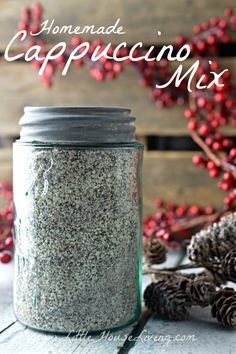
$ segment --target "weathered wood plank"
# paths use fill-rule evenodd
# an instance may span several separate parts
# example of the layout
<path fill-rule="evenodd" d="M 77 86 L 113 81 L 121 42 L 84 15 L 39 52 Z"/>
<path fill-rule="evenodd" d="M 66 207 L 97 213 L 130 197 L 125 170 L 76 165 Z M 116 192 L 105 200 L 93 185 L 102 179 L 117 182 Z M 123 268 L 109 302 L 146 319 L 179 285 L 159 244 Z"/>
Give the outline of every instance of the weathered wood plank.
<path fill-rule="evenodd" d="M 163 33 L 162 37 L 162 41 L 167 42 L 173 42 L 177 35 L 181 33 L 187 35 L 192 34 L 192 29 L 194 24 L 203 22 L 208 20 L 213 16 L 222 16 L 224 8 L 230 6 L 235 7 L 235 0 L 210 0 L 206 1 L 202 0 L 170 0 L 162 1 L 150 0 L 146 3 L 141 0 L 101 0 L 97 2 L 90 0 L 81 0 L 79 3 L 75 0 L 71 0 L 69 3 L 62 0 L 57 1 L 57 6 L 55 3 L 45 0 L 40 0 L 45 8 L 45 19 L 55 19 L 56 24 L 60 26 L 67 24 L 68 25 L 84 26 L 93 24 L 97 27 L 102 26 L 108 26 L 115 23 L 117 18 L 121 18 L 121 23 L 124 27 L 126 34 L 121 36 L 117 35 L 109 36 L 109 41 L 120 42 L 121 38 L 129 43 L 133 43 L 141 41 L 148 43 L 157 43 L 156 31 L 159 30 Z M 4 48 L 16 30 L 20 15 L 23 5 L 32 5 L 32 0 L 14 1 L 0 1 L 0 21 L 1 25 L 0 40 L 0 47 Z M 47 36 L 50 41 L 55 41 L 58 36 Z M 99 37 L 107 41 L 107 37 L 104 35 Z M 69 38 L 60 34 L 60 39 Z"/>
<path fill-rule="evenodd" d="M 9 149 L 0 149 L 0 180 L 3 181 L 8 181 L 12 180 L 12 153 L 11 149 L 7 148 Z"/>
<path fill-rule="evenodd" d="M 12 304 L 12 296 L 11 292 L 4 290 L 6 289 L 1 289 L 1 293 L 0 298 L 1 301 L 0 306 L 1 315 L 0 320 L 0 333 L 5 330 L 5 329 L 11 325 L 16 321 L 13 313 Z"/>
<path fill-rule="evenodd" d="M 8 63 L 1 63 L 0 68 L 0 98 L 1 106 L 0 129 L 0 135 L 19 135 L 18 121 L 23 113 L 23 107 L 29 105 L 33 106 L 42 105 L 78 105 L 102 105 L 131 107 L 133 115 L 137 118 L 137 134 L 141 135 L 156 134 L 154 133 L 169 134 L 174 130 L 176 134 L 186 132 L 186 121 L 183 117 L 184 107 L 174 107 L 170 109 L 157 109 L 155 105 L 149 98 L 149 90 L 140 86 L 138 76 L 134 69 L 130 67 L 115 81 L 98 82 L 91 78 L 88 72 L 87 68 L 79 69 L 72 67 L 66 77 L 56 76 L 54 82 L 53 87 L 49 90 L 45 89 L 36 72 L 29 64 L 16 63 L 12 64 Z"/>
<path fill-rule="evenodd" d="M 0 66 L 0 102 L 1 106 L 0 129 L 0 136 L 13 136 L 19 134 L 18 121 L 23 112 L 23 107 L 29 105 L 33 106 L 42 105 L 105 105 L 131 107 L 133 115 L 137 118 L 137 134 L 141 136 L 146 135 L 181 135 L 188 134 L 186 127 L 187 123 L 184 117 L 184 107 L 175 106 L 169 109 L 158 109 L 155 105 L 149 98 L 149 90 L 140 86 L 138 75 L 133 67 L 127 67 L 124 73 L 119 76 L 115 81 L 98 82 L 91 78 L 87 68 L 79 69 L 72 67 L 66 77 L 62 77 L 58 74 L 55 78 L 53 87 L 49 90 L 45 89 L 38 76 L 36 71 L 28 64 L 22 63 L 10 63 L 2 62 Z M 236 59 L 222 59 L 222 67 L 231 68 L 236 74 Z M 186 61 L 186 67 L 190 66 L 192 61 Z M 229 127 L 228 133 L 233 135 L 233 130 Z"/>
<path fill-rule="evenodd" d="M 154 199 L 158 197 L 173 203 L 197 203 L 204 206 L 209 205 L 221 206 L 224 194 L 218 189 L 214 180 L 208 178 L 206 171 L 198 168 L 192 164 L 192 160 L 193 152 L 162 152 L 148 151 L 144 154 L 143 171 L 143 188 L 144 210 L 145 213 L 150 213 L 155 211 L 154 203 Z"/>
<path fill-rule="evenodd" d="M 194 307 L 191 312 L 191 316 L 189 320 L 178 322 L 178 323 L 165 320 L 157 317 L 149 320 L 143 332 L 137 342 L 134 348 L 130 350 L 130 354 L 142 354 L 159 353 L 163 352 L 167 354 L 190 354 L 188 353 L 197 354 L 207 353 L 210 354 L 235 353 L 236 347 L 235 336 L 234 332 L 223 328 L 216 320 L 211 317 L 210 312 L 210 308 L 204 308 Z"/>
<path fill-rule="evenodd" d="M 0 264 L 0 314 L 1 312 L 0 319 L 0 334 L 5 329 L 15 322 L 15 318 L 13 313 L 12 304 L 12 292 L 13 270 L 13 262 L 9 263 L 11 264 L 4 265 Z"/>
<path fill-rule="evenodd" d="M 110 354 L 117 353 L 118 349 L 117 348 L 123 343 L 124 339 L 132 330 L 132 326 L 129 326 L 123 329 L 112 332 L 106 332 L 108 336 L 107 338 L 104 334 L 95 335 L 91 336 L 81 333 L 81 337 L 71 335 L 70 337 L 61 335 L 59 336 L 52 334 L 48 334 L 31 330 L 17 322 L 1 334 L 0 335 L 0 352 L 4 354 L 29 354 L 33 353 L 38 354 L 63 354 L 68 353 L 83 354 L 90 353 L 103 354 L 105 353 Z M 109 341 L 109 336 L 111 336 Z"/>

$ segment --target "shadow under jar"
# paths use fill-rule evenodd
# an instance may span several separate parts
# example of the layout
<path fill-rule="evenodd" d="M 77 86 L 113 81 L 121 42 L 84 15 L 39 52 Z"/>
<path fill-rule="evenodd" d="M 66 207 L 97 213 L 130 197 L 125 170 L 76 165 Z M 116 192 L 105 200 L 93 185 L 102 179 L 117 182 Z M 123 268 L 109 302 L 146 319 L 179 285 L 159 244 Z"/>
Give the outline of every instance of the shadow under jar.
<path fill-rule="evenodd" d="M 20 139 L 14 143 L 14 171 L 15 243 L 14 311 L 17 317 L 21 322 L 33 328 L 48 331 L 65 333 L 83 331 L 93 332 L 122 326 L 137 320 L 140 314 L 141 302 L 141 257 L 142 211 L 141 177 L 143 146 L 135 141 L 135 118 L 130 117 L 130 110 L 121 108 L 77 107 L 27 107 L 20 121 L 21 131 Z"/>

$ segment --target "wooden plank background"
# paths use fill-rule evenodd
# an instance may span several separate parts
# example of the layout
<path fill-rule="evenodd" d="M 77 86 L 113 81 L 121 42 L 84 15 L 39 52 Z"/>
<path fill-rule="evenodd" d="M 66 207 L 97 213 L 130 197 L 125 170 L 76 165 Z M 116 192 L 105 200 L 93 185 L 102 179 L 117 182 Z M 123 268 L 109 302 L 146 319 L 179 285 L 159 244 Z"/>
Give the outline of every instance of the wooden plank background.
<path fill-rule="evenodd" d="M 154 199 L 158 197 L 162 198 L 166 201 L 179 204 L 183 203 L 187 203 L 191 204 L 196 203 L 204 206 L 213 205 L 220 207 L 225 194 L 217 188 L 215 180 L 210 179 L 207 174 L 207 171 L 196 167 L 192 162 L 193 152 L 170 152 L 148 151 L 144 154 L 143 175 L 143 195 L 144 209 L 145 213 L 150 213 L 155 210 L 154 203 Z"/>
<path fill-rule="evenodd" d="M 17 62 L 9 63 L 2 61 L 0 64 L 0 85 L 1 89 L 0 102 L 1 107 L 0 130 L 0 135 L 5 136 L 13 136 L 19 134 L 18 122 L 23 113 L 23 107 L 29 105 L 33 106 L 44 105 L 73 105 L 77 106 L 82 105 L 104 105 L 128 107 L 132 109 L 132 113 L 137 119 L 137 135 L 184 135 L 188 134 L 187 127 L 187 123 L 184 117 L 184 111 L 186 107 L 175 106 L 167 109 L 160 109 L 156 107 L 154 102 L 150 100 L 150 90 L 141 86 L 139 82 L 140 79 L 138 74 L 133 67 L 126 67 L 124 72 L 114 81 L 98 82 L 89 76 L 88 68 L 77 68 L 73 66 L 65 78 L 59 74 L 54 78 L 54 83 L 52 88 L 48 90 L 45 88 L 36 71 L 30 64 Z M 236 58 L 225 58 L 220 60 L 223 68 L 230 68 L 236 74 Z M 185 62 L 186 68 L 192 65 L 192 60 Z M 227 130 L 232 134 L 231 128 Z"/>
<path fill-rule="evenodd" d="M 176 1 L 170 0 L 150 0 L 146 1 L 140 0 L 101 0 L 97 1 L 79 0 L 81 1 L 73 0 L 68 1 L 60 0 L 56 1 L 40 0 L 45 8 L 44 19 L 55 19 L 57 25 L 66 25 L 73 24 L 79 26 L 83 26 L 93 24 L 96 26 L 108 26 L 114 23 L 117 18 L 121 18 L 121 23 L 124 27 L 126 34 L 122 36 L 122 39 L 130 44 L 141 41 L 147 43 L 157 43 L 157 38 L 156 31 L 159 30 L 162 32 L 161 42 L 173 42 L 178 34 L 191 35 L 194 24 L 200 23 L 208 20 L 213 16 L 222 16 L 224 9 L 230 6 L 235 8 L 235 0 L 180 0 Z M 20 14 L 23 6 L 32 4 L 33 0 L 25 0 L 19 1 L 13 0 L 9 1 L 5 0 L 0 0 L 0 21 L 1 25 L 0 38 L 0 49 L 4 48 L 15 32 L 20 18 Z M 109 36 L 113 43 L 121 42 L 118 34 L 111 37 Z M 50 42 L 57 41 L 56 35 L 50 37 Z M 107 36 L 99 36 L 106 41 L 107 41 Z M 60 39 L 63 39 L 63 35 L 60 35 Z"/>
<path fill-rule="evenodd" d="M 12 181 L 12 150 L 9 148 L 5 149 L 1 148 L 3 149 L 0 149 L 0 181 Z"/>

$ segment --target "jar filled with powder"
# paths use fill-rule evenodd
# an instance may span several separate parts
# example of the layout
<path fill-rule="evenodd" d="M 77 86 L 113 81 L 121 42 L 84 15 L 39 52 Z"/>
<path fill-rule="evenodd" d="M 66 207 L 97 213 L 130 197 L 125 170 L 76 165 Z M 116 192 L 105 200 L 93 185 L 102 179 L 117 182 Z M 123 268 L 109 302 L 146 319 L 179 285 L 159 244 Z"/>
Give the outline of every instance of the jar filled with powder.
<path fill-rule="evenodd" d="M 14 308 L 18 320 L 32 328 L 59 333 L 77 332 L 81 330 L 92 332 L 115 328 L 131 323 L 139 317 L 141 305 L 141 254 L 142 214 L 141 174 L 142 164 L 143 146 L 135 141 L 135 118 L 131 117 L 129 109 L 102 107 L 27 107 L 20 122 L 21 136 L 14 144 L 14 161 L 15 253 Z"/>

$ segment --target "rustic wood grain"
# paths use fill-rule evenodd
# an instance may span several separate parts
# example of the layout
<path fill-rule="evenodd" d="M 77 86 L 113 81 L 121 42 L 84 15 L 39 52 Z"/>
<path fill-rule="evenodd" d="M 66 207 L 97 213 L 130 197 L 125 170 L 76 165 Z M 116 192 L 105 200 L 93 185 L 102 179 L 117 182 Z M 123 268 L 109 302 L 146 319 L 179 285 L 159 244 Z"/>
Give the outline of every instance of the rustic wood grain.
<path fill-rule="evenodd" d="M 8 149 L 0 149 L 0 180 L 3 181 L 11 181 L 12 179 L 12 152 L 10 148 L 6 148 Z"/>
<path fill-rule="evenodd" d="M 11 292 L 7 291 L 6 290 L 1 288 L 1 292 L 0 301 L 1 299 L 0 308 L 1 313 L 0 322 L 0 335 L 5 329 L 9 327 L 15 322 L 15 318 L 13 313 L 12 304 L 12 296 Z"/>
<path fill-rule="evenodd" d="M 236 353 L 236 348 L 235 335 L 232 331 L 225 329 L 214 319 L 212 319 L 210 312 L 210 308 L 193 307 L 191 311 L 191 316 L 188 320 L 179 322 L 178 323 L 165 320 L 158 317 L 151 319 L 147 324 L 143 333 L 133 349 L 130 350 L 130 354 L 148 354 L 152 353 L 181 354 L 200 354 L 205 353 L 209 354 Z M 192 336 L 194 335 L 196 340 L 184 340 L 188 336 Z M 144 341 L 145 336 L 149 336 L 152 339 Z"/>
<path fill-rule="evenodd" d="M 140 86 L 138 75 L 133 67 L 127 67 L 123 73 L 114 81 L 98 82 L 91 78 L 88 72 L 88 68 L 77 69 L 73 66 L 65 78 L 59 74 L 55 77 L 52 89 L 46 89 L 43 85 L 36 71 L 29 64 L 23 63 L 12 63 L 0 62 L 0 103 L 1 107 L 0 126 L 0 136 L 13 136 L 19 134 L 18 120 L 23 113 L 23 107 L 29 105 L 33 106 L 42 105 L 73 105 L 77 106 L 82 105 L 105 105 L 131 107 L 133 115 L 137 118 L 137 134 L 141 136 L 148 135 L 183 135 L 188 134 L 186 127 L 187 123 L 184 117 L 184 107 L 175 106 L 169 109 L 158 109 L 149 97 L 150 93 L 149 89 Z M 236 58 L 221 59 L 222 67 L 226 68 L 230 68 L 236 73 Z M 186 61 L 185 66 L 189 67 L 193 61 Z M 228 134 L 234 134 L 232 128 L 228 128 Z"/>
<path fill-rule="evenodd" d="M 210 0 L 206 1 L 202 0 L 167 0 L 163 1 L 151 0 L 145 2 L 141 0 L 102 0 L 98 1 L 88 0 L 73 1 L 67 2 L 62 0 L 58 0 L 55 5 L 54 1 L 40 0 L 45 8 L 45 19 L 55 19 L 57 25 L 70 25 L 83 26 L 93 24 L 97 27 L 102 26 L 108 26 L 115 23 L 117 18 L 121 18 L 121 23 L 124 27 L 126 34 L 121 36 L 117 35 L 109 36 L 99 36 L 106 41 L 112 41 L 115 43 L 126 40 L 129 44 L 141 41 L 145 43 L 156 43 L 158 39 L 156 34 L 157 30 L 162 32 L 161 42 L 173 42 L 177 35 L 181 33 L 188 36 L 192 34 L 192 29 L 194 24 L 203 22 L 208 20 L 214 16 L 222 16 L 224 9 L 229 6 L 235 7 L 235 0 Z M 32 0 L 12 1 L 1 0 L 0 5 L 0 21 L 1 25 L 0 38 L 0 48 L 4 48 L 15 32 L 20 18 L 20 14 L 23 6 L 32 4 Z M 58 35 L 46 36 L 49 41 L 58 41 Z M 68 36 L 60 36 L 60 39 L 68 39 Z"/>
<path fill-rule="evenodd" d="M 109 335 L 118 336 L 116 340 L 109 340 L 98 335 L 96 336 L 80 338 L 72 335 L 71 337 L 60 335 L 48 334 L 41 332 L 31 330 L 17 322 L 0 335 L 0 352 L 3 354 L 33 354 L 31 353 L 40 354 L 66 354 L 64 353 L 72 354 L 89 354 L 87 353 L 95 354 L 115 354 L 118 350 L 117 348 L 122 345 L 125 336 L 128 336 L 134 326 L 128 326 L 123 329 L 112 332 L 108 332 Z"/>
<path fill-rule="evenodd" d="M 148 151 L 144 154 L 143 171 L 143 191 L 144 213 L 150 213 L 155 211 L 154 202 L 154 198 L 162 198 L 167 201 L 173 203 L 198 203 L 204 206 L 209 205 L 222 206 L 222 201 L 225 194 L 217 188 L 215 180 L 209 178 L 206 171 L 198 168 L 192 164 L 192 156 L 195 154 L 191 152 L 162 152 Z"/>
<path fill-rule="evenodd" d="M 92 106 L 97 105 L 131 107 L 133 115 L 137 118 L 137 134 L 141 135 L 156 134 L 154 133 L 167 134 L 173 132 L 173 125 L 176 134 L 185 132 L 186 121 L 183 117 L 184 107 L 174 107 L 170 109 L 157 109 L 155 105 L 149 98 L 149 90 L 140 86 L 139 77 L 134 68 L 130 67 L 126 68 L 124 73 L 119 76 L 115 81 L 98 82 L 89 76 L 88 68 L 77 69 L 73 66 L 65 78 L 59 75 L 55 77 L 52 89 L 46 89 L 43 85 L 37 73 L 29 64 L 17 63 L 12 64 L 8 63 L 1 63 L 0 68 L 0 102 L 1 106 L 0 127 L 0 135 L 19 135 L 18 121 L 23 113 L 23 107 L 29 105 L 33 106 L 42 105 L 57 105 L 61 106 L 66 105 L 88 105 Z"/>

